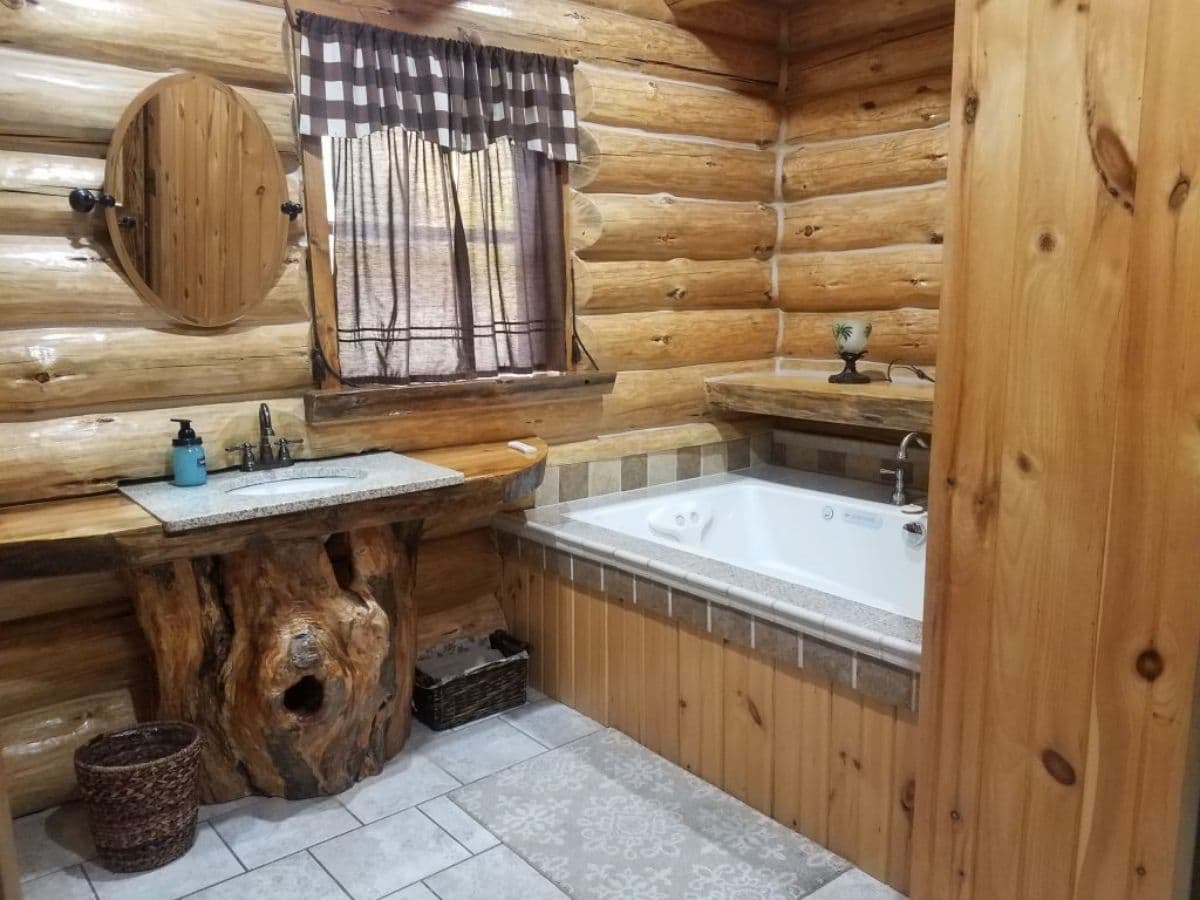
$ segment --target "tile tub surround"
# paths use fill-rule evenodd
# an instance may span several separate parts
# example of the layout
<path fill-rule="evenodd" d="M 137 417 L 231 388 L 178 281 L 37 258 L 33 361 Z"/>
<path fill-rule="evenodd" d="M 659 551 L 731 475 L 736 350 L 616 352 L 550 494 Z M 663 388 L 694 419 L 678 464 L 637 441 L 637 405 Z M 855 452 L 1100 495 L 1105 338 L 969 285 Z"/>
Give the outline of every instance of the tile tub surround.
<path fill-rule="evenodd" d="M 618 597 L 781 661 L 817 671 L 835 682 L 902 708 L 915 709 L 920 658 L 921 622 L 759 573 L 568 518 L 567 513 L 605 505 L 606 498 L 591 499 L 496 517 L 494 524 L 500 536 L 500 552 L 557 572 L 559 576 L 595 588 L 599 566 L 600 591 L 608 600 Z M 873 499 L 886 488 L 832 477 L 764 467 L 755 470 L 755 477 Z M 665 484 L 620 497 L 670 496 L 679 486 Z M 725 483 L 741 476 L 727 474 L 708 477 L 687 486 Z M 632 597 L 624 586 L 633 583 Z"/>
<path fill-rule="evenodd" d="M 391 452 L 383 452 L 335 459 L 300 461 L 289 467 L 251 472 L 229 471 L 212 475 L 205 485 L 182 488 L 163 480 L 120 486 L 121 491 L 161 521 L 166 532 L 170 533 L 350 503 L 384 498 L 460 484 L 465 480 L 461 472 Z M 317 488 L 310 492 L 269 496 L 251 496 L 229 493 L 239 488 L 255 484 L 318 477 L 352 477 L 354 483 L 334 488 Z"/>
<path fill-rule="evenodd" d="M 701 445 L 547 467 L 545 478 L 535 494 L 535 506 L 540 507 L 697 478 L 701 476 L 744 469 L 750 466 L 769 462 L 773 449 L 771 432 L 763 432 L 751 436 Z"/>
<path fill-rule="evenodd" d="M 771 463 L 778 466 L 875 483 L 883 483 L 880 468 L 895 468 L 900 435 L 893 444 L 783 429 L 776 429 L 772 434 Z M 929 451 L 914 445 L 909 452 L 909 461 L 905 464 L 906 484 L 914 491 L 924 493 L 928 491 L 929 473 Z"/>

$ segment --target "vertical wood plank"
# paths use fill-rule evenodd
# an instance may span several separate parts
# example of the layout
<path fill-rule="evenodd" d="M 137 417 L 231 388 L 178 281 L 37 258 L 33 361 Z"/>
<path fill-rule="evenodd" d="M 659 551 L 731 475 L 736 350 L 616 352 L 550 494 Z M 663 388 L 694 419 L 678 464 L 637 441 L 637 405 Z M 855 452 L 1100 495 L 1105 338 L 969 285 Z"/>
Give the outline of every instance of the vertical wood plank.
<path fill-rule="evenodd" d="M 7 784 L 7 779 L 2 759 L 0 759 L 0 900 L 21 900 L 20 876 Z"/>
<path fill-rule="evenodd" d="M 559 587 L 561 578 L 548 558 L 542 581 L 542 599 L 540 629 L 543 650 L 541 671 L 542 685 L 541 690 L 551 698 L 560 699 L 561 651 L 559 625 Z"/>
<path fill-rule="evenodd" d="M 851 859 L 858 859 L 858 823 L 862 774 L 862 749 L 863 721 L 861 695 L 836 686 L 832 689 L 829 725 L 829 801 L 827 846 L 836 853 Z"/>
<path fill-rule="evenodd" d="M 801 796 L 800 831 L 825 846 L 829 846 L 829 811 L 833 787 L 831 775 L 832 743 L 831 727 L 832 719 L 833 689 L 830 682 L 809 678 L 801 673 L 801 693 L 803 699 L 799 753 L 803 792 Z"/>
<path fill-rule="evenodd" d="M 575 652 L 576 648 L 575 631 L 575 587 L 569 579 L 559 578 L 557 597 L 558 631 L 555 643 L 558 654 L 558 700 L 573 707 L 576 702 Z"/>
<path fill-rule="evenodd" d="M 640 698 L 644 688 L 642 639 L 642 617 L 632 604 L 622 598 L 607 604 L 609 708 L 610 725 L 636 740 L 640 738 Z"/>
<path fill-rule="evenodd" d="M 608 725 L 607 630 L 605 600 L 599 592 L 576 587 L 575 603 L 576 639 L 575 643 L 576 693 L 577 709 L 602 724 Z"/>
<path fill-rule="evenodd" d="M 679 682 L 678 629 L 675 623 L 651 613 L 640 613 L 643 617 L 644 677 L 640 687 L 641 703 L 641 740 L 645 746 L 673 762 L 679 762 Z"/>
<path fill-rule="evenodd" d="M 859 799 L 857 813 L 856 865 L 877 879 L 887 881 L 891 839 L 892 816 L 893 752 L 896 723 L 896 710 L 864 697 L 861 704 L 862 712 Z"/>
<path fill-rule="evenodd" d="M 772 763 L 773 697 L 773 665 L 750 650 L 727 643 L 724 647 L 724 716 L 723 786 L 726 791 L 764 814 L 770 815 L 773 777 Z"/>
<path fill-rule="evenodd" d="M 721 645 L 708 637 L 681 626 L 678 631 L 679 655 L 680 726 L 680 762 L 685 768 L 714 785 L 721 786 L 723 778 L 723 696 L 723 654 Z"/>
<path fill-rule="evenodd" d="M 1196 717 L 1194 691 L 1200 631 L 1196 586 L 1200 581 L 1200 477 L 1200 369 L 1195 348 L 1200 338 L 1200 198 L 1192 197 L 1200 165 L 1200 120 L 1195 114 L 1200 8 L 1195 2 L 1153 2 L 1147 43 L 1128 300 L 1128 331 L 1116 364 L 1123 374 L 1116 400 L 1115 471 L 1104 579 L 1085 793 L 1094 799 L 1085 810 L 1074 897 L 1104 899 L 1196 896 L 1187 883 L 1193 848 L 1179 843 L 1181 817 L 1196 816 L 1194 793 L 1184 789 L 1190 726 Z"/>
<path fill-rule="evenodd" d="M 886 882 L 905 894 L 910 890 L 912 850 L 913 810 L 917 761 L 917 715 L 907 710 L 897 710 L 895 722 L 892 768 L 888 798 L 890 814 L 888 861 Z"/>
<path fill-rule="evenodd" d="M 530 663 L 530 682 L 533 687 L 545 693 L 545 658 L 547 650 L 545 643 L 545 632 L 543 624 L 544 599 L 546 572 L 535 559 L 527 568 L 526 610 L 527 630 L 532 647 Z"/>
<path fill-rule="evenodd" d="M 775 668 L 773 690 L 774 726 L 772 738 L 773 760 L 772 817 L 793 830 L 802 831 L 801 815 L 804 790 L 802 756 L 804 725 L 804 681 L 798 668 L 778 664 Z"/>

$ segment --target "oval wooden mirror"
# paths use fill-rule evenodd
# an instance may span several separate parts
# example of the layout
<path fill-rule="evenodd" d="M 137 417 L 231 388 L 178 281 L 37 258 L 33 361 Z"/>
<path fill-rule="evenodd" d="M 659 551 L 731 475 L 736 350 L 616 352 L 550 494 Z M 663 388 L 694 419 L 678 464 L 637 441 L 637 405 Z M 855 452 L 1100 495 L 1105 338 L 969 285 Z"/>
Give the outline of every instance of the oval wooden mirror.
<path fill-rule="evenodd" d="M 150 86 L 133 101 L 117 125 L 107 159 L 105 187 L 118 203 L 106 210 L 108 230 L 125 273 L 144 300 L 172 319 L 194 326 L 213 327 L 231 324 L 261 302 L 278 278 L 284 259 L 289 220 L 280 207 L 288 199 L 285 173 L 271 134 L 254 109 L 232 89 L 204 75 L 184 74 L 167 77 Z"/>

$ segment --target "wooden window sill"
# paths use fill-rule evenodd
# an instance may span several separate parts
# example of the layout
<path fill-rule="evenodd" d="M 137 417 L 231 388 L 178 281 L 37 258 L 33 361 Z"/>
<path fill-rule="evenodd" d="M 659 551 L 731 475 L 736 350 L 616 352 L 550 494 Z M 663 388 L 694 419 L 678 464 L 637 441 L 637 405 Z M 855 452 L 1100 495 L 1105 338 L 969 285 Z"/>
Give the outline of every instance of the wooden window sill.
<path fill-rule="evenodd" d="M 610 391 L 617 373 L 587 372 L 522 376 L 510 376 L 439 383 L 316 390 L 305 394 L 306 421 L 311 424 L 323 424 L 362 419 L 384 419 L 447 409 L 467 409 L 477 403 L 513 402 L 548 403 Z"/>

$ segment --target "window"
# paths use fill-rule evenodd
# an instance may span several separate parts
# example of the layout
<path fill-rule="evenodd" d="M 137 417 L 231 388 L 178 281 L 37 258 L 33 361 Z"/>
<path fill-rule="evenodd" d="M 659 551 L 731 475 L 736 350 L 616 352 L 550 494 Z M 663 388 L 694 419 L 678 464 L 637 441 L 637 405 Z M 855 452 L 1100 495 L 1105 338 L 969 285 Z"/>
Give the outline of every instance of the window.
<path fill-rule="evenodd" d="M 564 369 L 566 287 L 562 167 L 577 156 L 570 65 L 568 61 L 409 35 L 305 14 L 301 20 L 300 131 L 322 136 L 336 297 L 340 378 L 351 383 L 436 381 Z"/>

